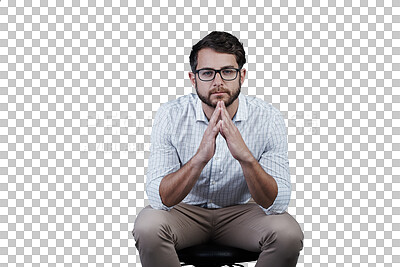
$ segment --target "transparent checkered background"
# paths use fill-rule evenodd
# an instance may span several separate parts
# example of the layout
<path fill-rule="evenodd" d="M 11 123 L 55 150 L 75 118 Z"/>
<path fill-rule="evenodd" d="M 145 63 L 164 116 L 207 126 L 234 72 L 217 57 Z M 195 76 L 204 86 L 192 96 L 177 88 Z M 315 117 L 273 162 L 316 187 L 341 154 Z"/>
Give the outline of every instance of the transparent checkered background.
<path fill-rule="evenodd" d="M 0 266 L 141 266 L 131 233 L 136 215 L 147 203 L 144 187 L 152 120 L 160 104 L 194 91 L 188 79 L 188 58 L 192 45 L 212 30 L 225 30 L 237 36 L 246 47 L 248 76 L 243 88 L 245 94 L 257 96 L 279 108 L 286 118 L 293 189 L 289 212 L 297 219 L 305 233 L 305 244 L 297 266 L 400 266 L 400 0 L 282 1 L 230 0 L 182 1 L 172 0 L 104 1 L 0 0 Z"/>

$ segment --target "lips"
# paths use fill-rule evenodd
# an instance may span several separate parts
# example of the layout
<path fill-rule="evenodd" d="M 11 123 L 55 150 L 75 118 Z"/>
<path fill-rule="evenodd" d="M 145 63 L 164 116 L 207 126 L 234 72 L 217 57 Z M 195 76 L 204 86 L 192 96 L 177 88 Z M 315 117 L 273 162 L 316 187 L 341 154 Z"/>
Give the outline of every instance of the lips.
<path fill-rule="evenodd" d="M 219 90 L 217 91 L 213 91 L 212 90 L 211 95 L 216 95 L 229 94 L 227 91 Z"/>
<path fill-rule="evenodd" d="M 213 95 L 222 95 L 227 93 L 225 92 L 217 92 L 215 93 L 211 94 Z"/>

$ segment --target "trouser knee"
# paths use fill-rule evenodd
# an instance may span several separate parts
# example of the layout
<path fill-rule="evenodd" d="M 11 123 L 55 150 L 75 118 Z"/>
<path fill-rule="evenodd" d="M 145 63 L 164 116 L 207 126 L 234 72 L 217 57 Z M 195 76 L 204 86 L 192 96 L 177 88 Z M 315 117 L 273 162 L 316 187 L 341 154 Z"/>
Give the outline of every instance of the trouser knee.
<path fill-rule="evenodd" d="M 304 239 L 303 233 L 300 227 L 296 225 L 296 227 L 284 228 L 286 227 L 279 227 L 274 230 L 272 237 L 270 237 L 269 244 L 271 240 L 275 248 L 280 254 L 285 255 L 289 257 L 295 256 L 299 254 L 303 247 L 303 237 Z"/>
<path fill-rule="evenodd" d="M 134 228 L 132 232 L 136 242 L 136 247 L 143 246 L 149 249 L 160 246 L 161 241 L 165 241 L 172 242 L 173 239 L 170 227 L 162 217 L 163 211 L 155 210 L 146 210 L 139 214 L 135 222 Z"/>
<path fill-rule="evenodd" d="M 136 219 L 133 231 L 133 235 L 135 239 L 137 249 L 138 249 L 141 261 L 143 267 L 153 267 L 158 266 L 173 267 L 180 266 L 178 257 L 176 254 L 175 246 L 176 242 L 172 233 L 172 229 L 169 223 L 170 221 L 170 214 L 165 211 L 155 210 L 150 208 L 146 208 L 141 211 Z"/>

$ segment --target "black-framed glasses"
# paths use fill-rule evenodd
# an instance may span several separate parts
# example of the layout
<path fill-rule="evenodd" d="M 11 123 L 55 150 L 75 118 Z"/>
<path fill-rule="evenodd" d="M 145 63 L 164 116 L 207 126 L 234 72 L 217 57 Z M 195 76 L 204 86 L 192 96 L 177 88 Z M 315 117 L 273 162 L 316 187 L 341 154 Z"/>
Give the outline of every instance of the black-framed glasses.
<path fill-rule="evenodd" d="M 209 68 L 204 68 L 195 71 L 195 74 L 198 74 L 199 79 L 203 81 L 213 81 L 217 73 L 219 73 L 222 79 L 226 81 L 231 81 L 236 79 L 238 74 L 238 72 L 242 69 L 230 68 L 225 68 L 218 70 L 213 69 Z"/>

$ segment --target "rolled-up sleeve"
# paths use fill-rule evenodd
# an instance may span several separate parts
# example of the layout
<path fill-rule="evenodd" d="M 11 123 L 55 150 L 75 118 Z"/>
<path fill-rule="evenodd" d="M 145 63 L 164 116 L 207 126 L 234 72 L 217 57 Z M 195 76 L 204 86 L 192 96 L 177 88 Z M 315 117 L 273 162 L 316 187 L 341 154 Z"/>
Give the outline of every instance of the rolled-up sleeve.
<path fill-rule="evenodd" d="M 291 188 L 289 167 L 288 154 L 287 134 L 284 119 L 280 113 L 275 115 L 273 120 L 269 124 L 267 145 L 259 161 L 260 164 L 266 172 L 274 178 L 278 187 L 278 194 L 273 204 L 267 209 L 260 206 L 266 214 L 276 214 L 283 213 L 287 208 L 289 204 L 291 193 Z"/>
<path fill-rule="evenodd" d="M 161 106 L 157 112 L 152 129 L 151 138 L 150 155 L 148 163 L 146 187 L 146 192 L 148 196 L 150 205 L 155 209 L 169 210 L 174 207 L 168 207 L 163 204 L 159 193 L 159 189 L 161 181 L 166 175 L 176 171 L 180 168 L 180 161 L 175 147 L 171 143 L 171 115 L 169 111 L 165 106 Z"/>

